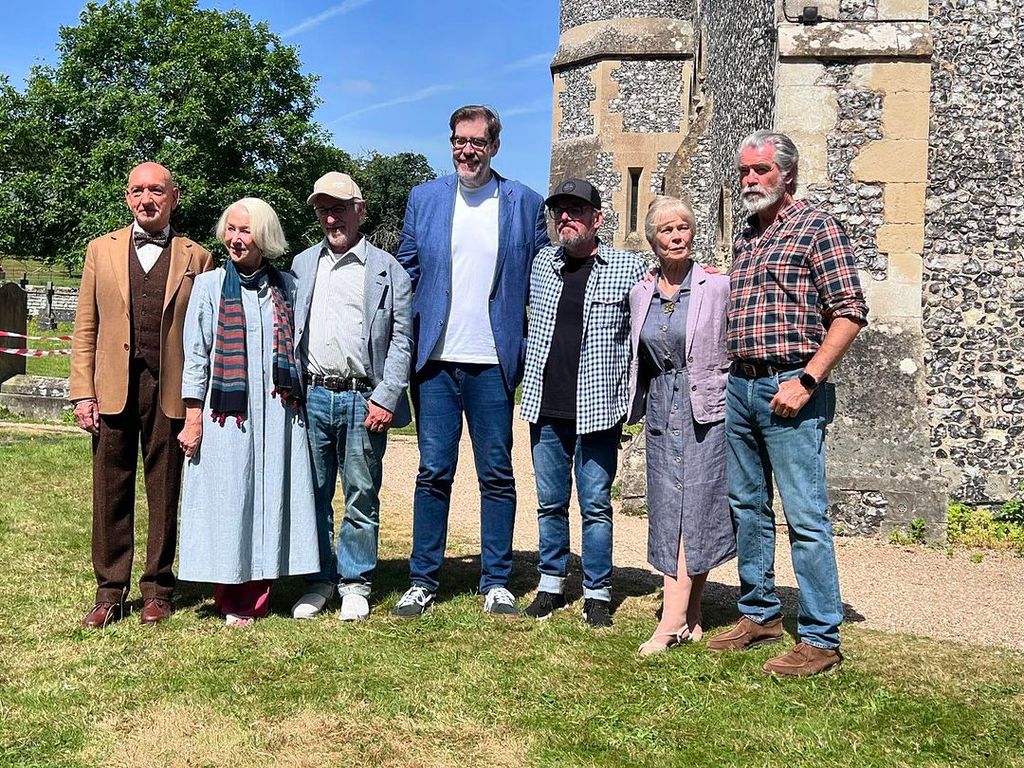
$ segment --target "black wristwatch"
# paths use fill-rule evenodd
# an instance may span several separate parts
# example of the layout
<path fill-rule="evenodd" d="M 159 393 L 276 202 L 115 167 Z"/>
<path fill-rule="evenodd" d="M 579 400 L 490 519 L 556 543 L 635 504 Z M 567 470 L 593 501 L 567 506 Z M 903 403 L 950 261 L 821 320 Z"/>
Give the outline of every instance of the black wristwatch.
<path fill-rule="evenodd" d="M 809 392 L 813 392 L 817 387 L 819 383 L 817 379 L 812 375 L 804 371 L 799 378 L 799 383 Z"/>

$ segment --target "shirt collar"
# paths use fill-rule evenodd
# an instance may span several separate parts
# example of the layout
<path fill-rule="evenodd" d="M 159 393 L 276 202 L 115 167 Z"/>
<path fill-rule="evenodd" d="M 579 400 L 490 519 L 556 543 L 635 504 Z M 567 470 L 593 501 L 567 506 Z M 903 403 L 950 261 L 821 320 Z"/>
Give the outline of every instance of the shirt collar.
<path fill-rule="evenodd" d="M 804 200 L 794 200 L 793 202 L 779 211 L 775 219 L 765 231 L 779 224 L 783 224 L 790 218 L 808 206 Z M 745 234 L 750 235 L 757 234 L 759 224 L 758 215 L 755 213 L 747 217 Z"/>
<path fill-rule="evenodd" d="M 596 237 L 597 249 L 593 256 L 596 262 L 604 264 L 608 262 L 607 248 L 601 240 L 600 236 Z M 558 270 L 567 263 L 567 259 L 564 246 L 559 245 L 554 256 L 556 262 L 555 267 Z"/>
<path fill-rule="evenodd" d="M 366 237 L 362 235 L 358 242 L 352 248 L 341 254 L 337 254 L 330 249 L 327 243 L 326 238 L 321 241 L 321 249 L 320 253 L 321 257 L 327 257 L 337 263 L 351 254 L 361 264 L 365 265 L 367 252 Z"/>

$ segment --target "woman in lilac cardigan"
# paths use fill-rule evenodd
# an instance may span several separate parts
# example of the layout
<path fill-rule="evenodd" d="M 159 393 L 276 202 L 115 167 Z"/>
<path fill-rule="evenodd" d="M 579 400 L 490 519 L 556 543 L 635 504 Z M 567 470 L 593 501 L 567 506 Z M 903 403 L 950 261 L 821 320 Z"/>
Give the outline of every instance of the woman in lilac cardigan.
<path fill-rule="evenodd" d="M 729 281 L 726 275 L 708 274 L 690 258 L 695 219 L 689 205 L 675 198 L 659 197 L 650 205 L 645 222 L 646 235 L 659 262 L 652 275 L 636 285 L 630 293 L 632 351 L 630 424 L 645 416 L 649 536 L 647 561 L 664 575 L 664 597 L 660 622 L 649 640 L 639 647 L 640 655 L 656 654 L 687 640 L 699 640 L 702 635 L 701 597 L 709 570 L 735 557 L 735 539 L 728 503 L 726 477 L 725 394 L 729 366 L 725 340 Z"/>

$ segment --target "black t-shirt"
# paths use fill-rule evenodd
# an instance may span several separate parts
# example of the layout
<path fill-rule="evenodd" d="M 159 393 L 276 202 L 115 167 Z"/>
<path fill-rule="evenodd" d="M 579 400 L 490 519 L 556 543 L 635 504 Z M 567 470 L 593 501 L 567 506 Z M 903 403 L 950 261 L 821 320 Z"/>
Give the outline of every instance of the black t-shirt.
<path fill-rule="evenodd" d="M 567 258 L 562 274 L 563 288 L 557 309 L 556 320 L 544 374 L 544 384 L 540 412 L 541 417 L 576 420 L 577 383 L 583 332 L 583 316 L 585 289 L 594 264 L 594 255 L 584 259 Z"/>

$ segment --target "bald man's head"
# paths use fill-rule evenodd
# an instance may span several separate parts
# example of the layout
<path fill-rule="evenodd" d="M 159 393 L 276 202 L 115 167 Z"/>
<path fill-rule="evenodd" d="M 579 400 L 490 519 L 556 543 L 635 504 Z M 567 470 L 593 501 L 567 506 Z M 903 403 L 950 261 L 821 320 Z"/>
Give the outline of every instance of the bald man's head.
<path fill-rule="evenodd" d="M 170 171 L 160 164 L 153 162 L 145 162 L 135 167 L 130 173 L 125 196 L 126 202 L 136 221 L 147 232 L 156 233 L 168 227 L 171 214 L 178 204 L 179 190 L 174 184 Z"/>

